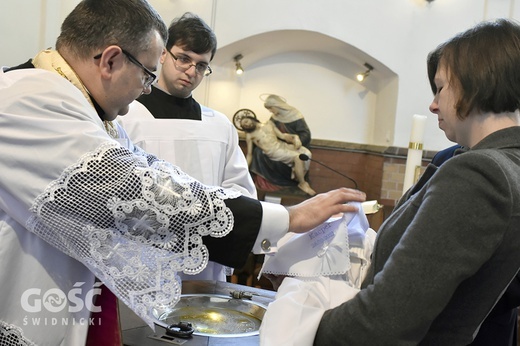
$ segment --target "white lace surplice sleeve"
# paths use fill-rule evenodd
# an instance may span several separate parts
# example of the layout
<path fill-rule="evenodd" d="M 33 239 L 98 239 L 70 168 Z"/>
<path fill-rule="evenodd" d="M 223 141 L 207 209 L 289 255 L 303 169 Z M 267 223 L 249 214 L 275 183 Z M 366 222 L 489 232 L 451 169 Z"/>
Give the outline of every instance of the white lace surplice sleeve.
<path fill-rule="evenodd" d="M 202 236 L 224 237 L 233 227 L 233 215 L 224 203 L 224 199 L 238 197 L 237 191 L 204 186 L 183 173 L 169 163 L 157 160 L 152 156 L 132 152 L 114 142 L 106 142 L 93 151 L 85 155 L 75 164 L 67 168 L 36 200 L 30 210 L 35 214 L 28 222 L 28 229 L 58 249 L 83 263 L 119 297 L 151 326 L 154 322 L 150 312 L 155 308 L 164 309 L 177 303 L 181 292 L 181 284 L 176 272 L 198 273 L 204 269 L 208 261 L 208 252 L 202 241 Z"/>

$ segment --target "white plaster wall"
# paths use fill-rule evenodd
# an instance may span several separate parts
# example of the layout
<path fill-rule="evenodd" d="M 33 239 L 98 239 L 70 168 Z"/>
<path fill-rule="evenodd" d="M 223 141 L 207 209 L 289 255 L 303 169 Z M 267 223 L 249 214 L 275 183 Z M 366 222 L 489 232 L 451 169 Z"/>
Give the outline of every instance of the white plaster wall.
<path fill-rule="evenodd" d="M 219 40 L 219 50 L 215 59 L 220 59 L 220 64 L 214 74 L 204 82 L 195 94 L 197 99 L 231 116 L 238 108 L 252 108 L 262 120 L 268 116 L 258 97 L 263 92 L 279 93 L 304 113 L 315 138 L 329 139 L 372 144 L 407 146 L 413 113 L 427 114 L 431 96 L 426 76 L 425 61 L 428 52 L 444 40 L 484 19 L 500 17 L 520 18 L 520 0 L 436 0 L 429 4 L 423 0 L 262 0 L 149 0 L 167 22 L 186 11 L 196 12 L 213 27 Z M 247 42 L 248 37 L 278 30 L 302 30 L 319 33 L 354 47 L 385 70 L 395 74 L 396 78 L 385 79 L 387 75 L 378 75 L 376 70 L 371 78 L 378 79 L 378 88 L 364 87 L 353 80 L 354 76 L 347 76 L 345 70 L 352 70 L 351 64 L 344 70 L 337 69 L 334 57 L 317 56 L 316 52 L 303 55 L 293 52 L 283 52 L 264 57 L 247 65 L 248 55 L 244 54 L 246 73 L 240 81 L 232 74 L 233 64 L 231 56 L 218 56 L 238 42 Z M 3 2 L 0 14 L 0 65 L 12 65 L 25 61 L 40 49 L 53 45 L 63 19 L 79 0 L 19 0 Z M 429 150 L 439 150 L 450 144 L 437 128 L 436 117 L 432 115 L 428 119 L 424 147 Z M 251 56 L 270 47 L 266 46 L 248 47 Z M 307 46 L 310 52 L 319 42 L 309 41 Z M 353 61 L 363 70 L 362 61 Z"/>
<path fill-rule="evenodd" d="M 60 31 L 60 27 L 61 23 L 68 13 L 75 7 L 79 0 L 27 0 L 7 1 L 2 1 L 0 9 L 0 66 L 10 66 L 24 62 L 34 55 L 38 51 L 45 48 L 54 46 L 55 41 Z"/>

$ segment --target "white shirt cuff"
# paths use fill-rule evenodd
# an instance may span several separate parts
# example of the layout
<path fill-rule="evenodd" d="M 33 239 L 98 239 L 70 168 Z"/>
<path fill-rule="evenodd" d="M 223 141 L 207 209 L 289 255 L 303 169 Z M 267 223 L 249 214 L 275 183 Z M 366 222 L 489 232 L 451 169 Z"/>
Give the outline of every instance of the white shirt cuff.
<path fill-rule="evenodd" d="M 256 254 L 267 254 L 276 252 L 278 242 L 283 236 L 287 234 L 289 227 L 289 214 L 287 209 L 283 205 L 267 202 L 261 202 L 263 210 L 262 221 L 260 229 L 252 251 Z"/>

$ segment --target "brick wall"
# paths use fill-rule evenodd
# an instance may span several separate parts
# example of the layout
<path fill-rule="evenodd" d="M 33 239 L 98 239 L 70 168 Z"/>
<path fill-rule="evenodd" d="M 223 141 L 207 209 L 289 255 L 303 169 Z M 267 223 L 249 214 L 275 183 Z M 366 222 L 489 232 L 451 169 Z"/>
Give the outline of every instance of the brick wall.
<path fill-rule="evenodd" d="M 354 152 L 321 148 L 311 148 L 312 152 L 312 158 L 345 175 L 351 178 L 357 182 L 358 188 L 366 193 L 369 200 L 381 198 L 381 190 L 384 164 L 384 157 L 373 155 L 366 153 Z M 310 183 L 313 188 L 318 193 L 341 187 L 354 187 L 354 184 L 348 179 L 330 170 L 315 162 L 311 162 L 309 172 L 309 177 Z"/>
<path fill-rule="evenodd" d="M 406 165 L 406 158 L 394 158 L 390 157 L 385 159 L 383 170 L 381 193 L 381 203 L 394 206 L 397 201 L 401 196 L 403 192 L 403 187 Z M 421 174 L 423 173 L 429 159 L 424 159 L 422 165 L 421 170 Z"/>
<path fill-rule="evenodd" d="M 367 194 L 367 200 L 376 200 L 384 206 L 384 214 L 388 215 L 402 194 L 406 162 L 406 149 L 400 148 L 379 148 L 375 150 L 361 148 L 357 145 L 351 145 L 347 143 L 335 143 L 329 147 L 322 145 L 315 145 L 311 146 L 312 159 L 318 161 L 343 174 L 355 180 L 358 184 L 358 188 Z M 311 162 L 308 176 L 311 187 L 318 193 L 341 187 L 354 187 L 353 183 L 348 179 L 330 170 L 315 162 Z M 282 204 L 290 205 L 298 203 L 308 197 L 304 194 L 294 191 L 287 193 Z M 422 172 L 434 153 L 424 151 Z M 265 192 L 259 190 L 259 198 L 263 199 Z M 245 143 L 241 140 L 241 146 L 245 152 Z"/>

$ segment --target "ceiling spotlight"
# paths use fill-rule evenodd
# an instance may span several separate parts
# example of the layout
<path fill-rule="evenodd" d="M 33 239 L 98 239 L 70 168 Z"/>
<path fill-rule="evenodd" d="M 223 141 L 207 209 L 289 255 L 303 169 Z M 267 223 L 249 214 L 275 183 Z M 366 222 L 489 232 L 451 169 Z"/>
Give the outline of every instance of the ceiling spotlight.
<path fill-rule="evenodd" d="M 242 54 L 238 54 L 232 59 L 234 59 L 236 68 L 235 71 L 237 75 L 241 75 L 245 72 L 244 71 L 240 62 L 240 61 L 243 57 L 243 55 Z"/>
<path fill-rule="evenodd" d="M 368 74 L 364 73 L 359 73 L 356 75 L 356 79 L 360 82 L 362 82 Z"/>
<path fill-rule="evenodd" d="M 365 78 L 369 76 L 370 72 L 374 69 L 370 64 L 366 63 L 364 65 L 367 69 L 366 71 L 362 73 L 358 73 L 356 76 L 356 79 L 360 82 L 364 81 Z"/>

